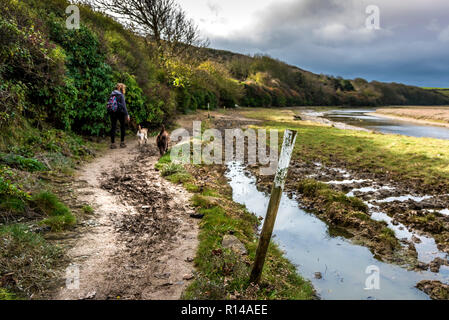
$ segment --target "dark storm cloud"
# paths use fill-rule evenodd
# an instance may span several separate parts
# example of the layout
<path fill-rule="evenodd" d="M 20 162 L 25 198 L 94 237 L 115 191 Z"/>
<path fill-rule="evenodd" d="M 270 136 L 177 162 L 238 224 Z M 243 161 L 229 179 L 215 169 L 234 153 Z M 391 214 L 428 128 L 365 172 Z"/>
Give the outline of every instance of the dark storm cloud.
<path fill-rule="evenodd" d="M 339 75 L 351 78 L 361 76 L 370 80 L 393 81 L 425 86 L 434 86 L 449 87 L 449 1 L 443 0 L 424 1 L 410 0 L 374 0 L 370 1 L 356 0 L 296 0 L 279 2 L 257 12 L 255 21 L 250 28 L 222 37 L 210 36 L 213 46 L 245 53 L 265 53 L 314 72 Z M 365 22 L 368 16 L 365 11 L 366 7 L 373 4 L 379 6 L 381 30 L 367 30 Z"/>

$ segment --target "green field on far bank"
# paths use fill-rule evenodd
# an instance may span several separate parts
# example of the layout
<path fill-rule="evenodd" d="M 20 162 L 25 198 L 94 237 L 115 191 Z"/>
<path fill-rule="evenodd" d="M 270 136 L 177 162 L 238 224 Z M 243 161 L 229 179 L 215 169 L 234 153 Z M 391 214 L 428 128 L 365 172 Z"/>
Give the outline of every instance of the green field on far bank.
<path fill-rule="evenodd" d="M 249 118 L 260 119 L 264 120 L 263 126 L 270 129 L 284 130 L 290 128 L 299 132 L 295 150 L 294 158 L 306 161 L 319 161 L 325 164 L 332 164 L 359 171 L 384 175 L 396 181 L 404 181 L 415 182 L 426 188 L 436 190 L 449 186 L 449 141 L 429 138 L 419 138 L 397 135 L 347 130 L 342 130 L 309 122 L 294 121 L 294 110 L 290 109 L 283 110 L 275 109 L 242 109 L 239 113 Z"/>

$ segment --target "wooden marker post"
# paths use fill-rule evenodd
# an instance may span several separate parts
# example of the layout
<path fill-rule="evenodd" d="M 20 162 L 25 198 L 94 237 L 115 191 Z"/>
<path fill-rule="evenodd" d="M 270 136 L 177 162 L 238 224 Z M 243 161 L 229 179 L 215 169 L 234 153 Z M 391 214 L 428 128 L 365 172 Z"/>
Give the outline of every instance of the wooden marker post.
<path fill-rule="evenodd" d="M 263 268 L 265 261 L 268 248 L 272 235 L 285 183 L 297 135 L 297 131 L 286 130 L 284 134 L 284 139 L 280 157 L 272 191 L 259 243 L 253 268 L 250 279 L 251 283 L 259 284 L 261 277 Z"/>

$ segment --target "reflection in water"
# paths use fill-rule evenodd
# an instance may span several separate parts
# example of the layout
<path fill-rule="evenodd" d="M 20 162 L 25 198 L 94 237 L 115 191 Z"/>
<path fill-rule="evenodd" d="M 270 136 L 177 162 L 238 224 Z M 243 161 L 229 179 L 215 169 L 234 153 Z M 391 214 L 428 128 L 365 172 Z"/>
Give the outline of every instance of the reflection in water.
<path fill-rule="evenodd" d="M 439 250 L 434 238 L 431 238 L 411 232 L 406 226 L 400 223 L 398 224 L 393 223 L 393 219 L 383 212 L 373 211 L 371 215 L 371 219 L 378 221 L 383 221 L 387 223 L 389 228 L 394 231 L 397 238 L 400 239 L 406 239 L 410 241 L 415 237 L 421 241 L 419 243 L 415 243 L 415 247 L 418 254 L 418 258 L 420 262 L 430 263 L 436 258 L 445 258 L 446 254 L 440 251 Z"/>
<path fill-rule="evenodd" d="M 276 241 L 285 252 L 287 257 L 297 266 L 300 274 L 311 280 L 321 297 L 327 299 L 428 299 L 427 295 L 415 288 L 416 284 L 422 280 L 430 280 L 437 279 L 443 282 L 449 282 L 449 269 L 443 268 L 439 275 L 428 272 L 420 272 L 408 271 L 400 267 L 383 263 L 375 259 L 370 251 L 365 247 L 354 245 L 343 237 L 341 233 L 330 230 L 327 224 L 298 207 L 297 199 L 290 199 L 284 194 L 281 203 L 275 227 Z M 249 211 L 259 216 L 265 216 L 270 196 L 257 190 L 255 178 L 245 171 L 244 167 L 237 163 L 229 163 L 226 175 L 233 190 L 233 200 L 246 206 Z M 373 265 L 379 266 L 381 275 L 381 290 L 365 291 L 365 283 L 368 276 L 365 272 L 367 268 Z M 313 277 L 316 272 L 322 272 L 323 278 L 318 280 Z"/>
<path fill-rule="evenodd" d="M 417 202 L 421 202 L 432 198 L 432 196 L 426 196 L 418 197 L 420 196 L 405 195 L 407 196 L 390 197 L 380 200 L 376 201 L 379 203 L 389 203 L 397 201 L 401 202 L 405 202 L 411 200 Z"/>
<path fill-rule="evenodd" d="M 449 140 L 449 128 L 417 124 L 412 122 L 403 121 L 379 117 L 369 114 L 376 111 L 376 109 L 337 109 L 322 113 L 323 116 L 328 119 L 336 122 L 340 122 L 368 129 L 390 134 L 398 134 L 416 137 L 425 137 Z"/>

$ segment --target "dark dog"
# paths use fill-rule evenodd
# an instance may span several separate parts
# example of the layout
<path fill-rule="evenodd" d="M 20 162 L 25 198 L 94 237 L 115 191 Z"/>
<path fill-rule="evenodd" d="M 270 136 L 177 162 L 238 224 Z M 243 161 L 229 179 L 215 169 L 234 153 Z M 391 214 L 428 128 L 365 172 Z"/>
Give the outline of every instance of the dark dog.
<path fill-rule="evenodd" d="M 162 126 L 162 129 L 160 133 L 157 138 L 157 145 L 160 152 L 160 155 L 163 156 L 167 153 L 169 146 L 170 139 L 169 134 L 165 129 L 165 126 Z"/>

